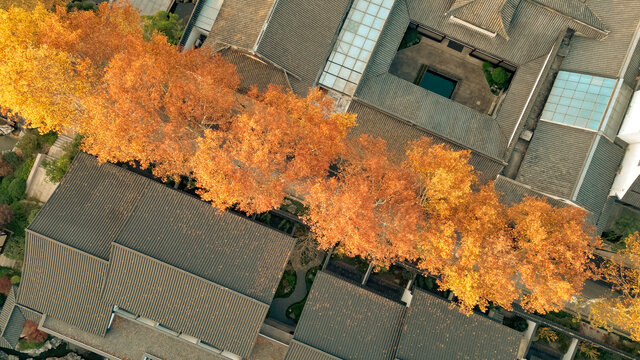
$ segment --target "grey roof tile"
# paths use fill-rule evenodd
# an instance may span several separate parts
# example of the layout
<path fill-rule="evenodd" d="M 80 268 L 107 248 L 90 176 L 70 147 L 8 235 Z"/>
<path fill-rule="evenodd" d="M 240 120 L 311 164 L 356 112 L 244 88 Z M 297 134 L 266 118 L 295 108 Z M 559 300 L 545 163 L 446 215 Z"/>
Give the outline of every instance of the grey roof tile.
<path fill-rule="evenodd" d="M 278 0 L 258 47 L 257 52 L 281 66 L 289 72 L 302 79 L 306 87 L 311 87 L 322 70 L 331 51 L 335 40 L 352 1 L 346 0 L 314 1 L 301 0 Z"/>
<path fill-rule="evenodd" d="M 294 334 L 294 339 L 333 356 L 343 359 L 352 360 L 393 360 L 400 333 L 400 329 L 405 311 L 404 306 L 382 297 L 356 285 L 346 282 L 324 272 L 318 272 L 301 317 Z M 308 359 L 304 357 L 295 357 L 288 355 L 287 360 Z"/>
<path fill-rule="evenodd" d="M 0 313 L 0 334 L 3 341 L 11 348 L 15 348 L 21 335 L 24 324 L 26 320 L 23 314 L 16 305 L 16 288 L 12 286 Z"/>
<path fill-rule="evenodd" d="M 237 71 L 241 78 L 240 91 L 248 91 L 251 86 L 256 86 L 259 91 L 265 91 L 270 84 L 286 89 L 291 88 L 287 75 L 284 70 L 266 62 L 256 56 L 246 52 L 232 49 L 224 49 L 219 52 L 224 59 L 235 66 Z"/>
<path fill-rule="evenodd" d="M 79 153 L 59 187 L 27 231 L 25 265 L 18 302 L 27 309 L 42 313 L 89 333 L 104 337 L 113 304 L 141 314 L 245 357 L 249 355 L 276 288 L 294 242 L 291 237 L 235 214 L 217 211 L 207 203 L 111 164 L 98 165 L 94 157 Z M 100 241 L 99 251 L 88 245 L 82 236 Z M 74 216 L 68 206 L 76 206 L 75 210 L 84 212 Z M 107 231 L 101 237 L 94 234 L 95 229 Z M 105 256 L 101 247 L 108 245 L 110 252 Z M 55 239 L 36 232 L 57 235 Z M 108 261 L 90 253 L 99 253 Z"/>
<path fill-rule="evenodd" d="M 400 360 L 459 360 L 463 359 L 476 360 L 515 360 L 522 335 L 516 331 L 481 316 L 474 314 L 468 316 L 453 308 L 444 300 L 416 289 L 407 313 L 396 357 Z"/>
<path fill-rule="evenodd" d="M 222 43 L 234 46 L 251 51 L 257 42 L 264 26 L 268 19 L 274 4 L 276 0 L 263 0 L 259 1 L 251 0 L 236 0 L 232 1 L 224 1 L 222 5 L 211 30 L 204 45 L 211 45 L 215 43 Z"/>
<path fill-rule="evenodd" d="M 108 262 L 104 260 L 43 236 L 27 230 L 26 237 L 25 260 L 18 299 L 18 303 L 22 305 L 66 322 L 88 332 L 103 336 L 105 333 L 112 307 L 101 299 L 102 289 L 107 276 Z"/>
<path fill-rule="evenodd" d="M 521 1 L 513 15 L 509 29 L 509 39 L 498 36 L 492 38 L 478 32 L 471 31 L 466 27 L 453 23 L 449 19 L 448 13 L 451 2 L 441 1 L 406 0 L 410 18 L 415 22 L 449 36 L 459 41 L 473 46 L 487 53 L 508 61 L 516 65 L 521 65 L 535 59 L 545 56 L 550 51 L 558 36 L 563 35 L 566 29 L 573 24 L 570 19 L 556 12 L 552 12 L 537 4 L 530 1 Z"/>
<path fill-rule="evenodd" d="M 163 262 L 261 301 L 266 304 L 270 303 L 295 241 L 289 236 L 235 214 L 217 211 L 209 204 L 198 199 L 157 183 L 151 183 L 142 197 L 117 238 L 116 242 Z"/>
<path fill-rule="evenodd" d="M 194 336 L 220 349 L 224 349 L 243 357 L 248 357 L 255 341 L 257 334 L 269 308 L 266 304 L 228 289 L 187 272 L 120 245 L 114 243 L 109 263 L 109 277 L 105 287 L 105 300 L 131 312 L 156 321 L 173 330 Z"/>
<path fill-rule="evenodd" d="M 595 149 L 592 157 L 587 167 L 584 177 L 576 198 L 576 202 L 591 212 L 595 219 L 599 219 L 602 211 L 606 202 L 612 185 L 625 152 L 623 148 L 612 142 L 603 136 L 598 136 Z"/>
<path fill-rule="evenodd" d="M 452 15 L 460 19 L 468 22 L 474 25 L 499 35 L 507 39 L 509 38 L 508 33 L 512 18 L 515 12 L 515 8 L 510 2 L 510 6 L 506 7 L 507 0 L 475 0 L 460 6 L 458 1 L 455 2 L 448 14 Z"/>
<path fill-rule="evenodd" d="M 556 197 L 534 190 L 529 186 L 503 176 L 499 175 L 494 184 L 495 190 L 499 193 L 501 202 L 507 205 L 513 205 L 521 202 L 524 197 L 531 196 L 545 199 L 549 203 L 554 206 L 559 207 L 572 206 L 572 203 Z"/>
<path fill-rule="evenodd" d="M 333 356 L 313 347 L 300 342 L 296 340 L 292 340 L 284 360 L 341 360 L 340 358 Z"/>
<path fill-rule="evenodd" d="M 347 111 L 357 114 L 357 126 L 350 131 L 349 136 L 353 138 L 357 137 L 364 133 L 381 138 L 387 142 L 387 149 L 400 161 L 405 153 L 407 143 L 422 137 L 429 137 L 437 144 L 443 143 L 456 151 L 467 149 L 445 139 L 436 134 L 428 132 L 420 128 L 398 118 L 385 113 L 372 106 L 357 100 L 353 100 Z M 501 172 L 504 166 L 502 162 L 473 151 L 472 152 L 470 162 L 474 169 L 480 173 L 479 178 L 483 184 L 495 179 L 497 175 Z"/>
<path fill-rule="evenodd" d="M 584 38 L 574 38 L 571 42 L 568 56 L 562 62 L 561 70 L 591 74 L 606 77 L 620 77 L 626 74 L 621 74 L 626 54 L 630 50 L 635 33 L 640 23 L 640 2 L 633 0 L 612 1 L 608 0 L 592 0 L 587 3 L 608 25 L 611 31 L 607 38 L 603 41 Z M 630 70 L 636 72 L 638 63 L 636 59 L 635 68 Z"/>
<path fill-rule="evenodd" d="M 428 131 L 432 132 L 496 159 L 502 159 L 506 145 L 506 139 L 497 121 L 490 116 L 438 95 L 388 73 L 371 78 L 363 79 L 356 93 L 356 97 L 385 111 L 408 121 Z M 396 96 L 389 96 L 390 92 Z"/>
<path fill-rule="evenodd" d="M 532 186 L 530 187 L 541 192 L 568 199 L 572 197 L 574 190 L 578 183 L 583 168 L 587 159 L 596 134 L 595 132 L 546 121 L 539 121 L 517 176 L 516 181 Z"/>
<path fill-rule="evenodd" d="M 579 0 L 532 0 L 535 2 L 546 7 L 548 7 L 564 15 L 600 30 L 605 31 L 607 30 L 607 26 L 598 15 L 591 10 L 590 6 L 583 1 Z"/>
<path fill-rule="evenodd" d="M 54 193 L 28 228 L 35 232 L 104 259 L 108 258 L 111 243 L 119 232 L 141 197 L 149 183 L 147 179 L 110 164 L 104 164 L 97 167 L 95 158 L 81 153 L 76 159 Z"/>

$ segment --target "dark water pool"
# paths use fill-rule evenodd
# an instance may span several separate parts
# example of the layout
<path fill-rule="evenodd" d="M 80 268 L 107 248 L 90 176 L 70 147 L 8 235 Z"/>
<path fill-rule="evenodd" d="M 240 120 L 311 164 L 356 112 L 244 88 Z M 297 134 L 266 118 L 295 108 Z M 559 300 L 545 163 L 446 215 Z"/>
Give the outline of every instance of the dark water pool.
<path fill-rule="evenodd" d="M 418 85 L 430 91 L 445 97 L 450 99 L 457 83 L 457 82 L 435 72 L 430 70 L 426 70 L 424 74 Z"/>

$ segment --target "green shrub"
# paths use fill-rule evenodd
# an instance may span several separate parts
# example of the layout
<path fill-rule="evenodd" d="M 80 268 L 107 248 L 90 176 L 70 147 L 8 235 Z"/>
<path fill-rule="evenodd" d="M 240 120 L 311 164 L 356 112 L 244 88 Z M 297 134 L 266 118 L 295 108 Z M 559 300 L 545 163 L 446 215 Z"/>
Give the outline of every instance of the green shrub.
<path fill-rule="evenodd" d="M 528 329 L 528 325 L 527 320 L 523 318 L 518 316 L 515 316 L 511 317 L 505 317 L 503 321 L 503 324 L 517 331 L 522 332 L 526 331 Z"/>
<path fill-rule="evenodd" d="M 6 301 L 7 296 L 5 294 L 1 293 L 0 294 L 0 307 L 2 307 Z"/>
<path fill-rule="evenodd" d="M 488 62 L 484 62 L 482 66 L 483 71 L 491 92 L 496 95 L 502 90 L 507 88 L 509 84 L 509 79 L 510 75 L 505 69 L 501 67 L 497 67 L 492 64 Z"/>
<path fill-rule="evenodd" d="M 296 323 L 299 321 L 301 314 L 306 303 L 307 297 L 304 298 L 304 299 L 299 302 L 293 304 L 287 308 L 286 313 L 285 312 L 286 317 L 290 319 Z"/>
<path fill-rule="evenodd" d="M 15 146 L 21 150 L 23 158 L 27 158 L 32 157 L 39 153 L 42 147 L 42 143 L 40 138 L 38 135 L 37 130 L 28 130 Z"/>
<path fill-rule="evenodd" d="M 13 275 L 10 280 L 12 285 L 19 285 L 19 284 L 21 280 L 21 276 L 19 275 Z"/>
<path fill-rule="evenodd" d="M 27 180 L 33 166 L 35 162 L 35 158 L 33 157 L 28 159 L 17 167 L 13 174 L 14 177 L 24 179 L 25 181 Z"/>
<path fill-rule="evenodd" d="M 32 223 L 35 218 L 40 210 L 39 206 L 38 208 L 32 209 L 27 218 L 27 226 Z"/>
<path fill-rule="evenodd" d="M 46 339 L 43 341 L 31 341 L 24 339 L 19 339 L 17 349 L 22 351 L 27 350 L 38 349 L 42 347 L 45 343 Z"/>
<path fill-rule="evenodd" d="M 550 312 L 546 314 L 542 315 L 542 317 L 553 322 L 557 324 L 576 331 L 580 331 L 580 321 L 571 314 L 564 311 L 557 312 Z"/>
<path fill-rule="evenodd" d="M 507 80 L 508 82 L 509 75 L 505 69 L 501 67 L 498 67 L 493 70 L 492 74 L 492 78 L 495 83 L 502 86 L 506 85 Z"/>
<path fill-rule="evenodd" d="M 276 298 L 286 298 L 290 296 L 294 292 L 296 284 L 297 279 L 297 275 L 295 271 L 289 266 L 285 271 L 277 289 L 275 295 Z"/>
<path fill-rule="evenodd" d="M 11 236 L 8 241 L 5 248 L 4 255 L 8 258 L 13 259 L 19 261 L 24 261 L 24 254 L 25 240 L 23 236 Z"/>
<path fill-rule="evenodd" d="M 14 212 L 14 219 L 5 227 L 14 233 L 14 236 L 24 237 L 25 232 L 25 228 L 29 225 L 29 219 L 34 211 L 36 211 L 41 207 L 37 204 L 32 202 L 24 201 L 19 202 L 13 202 L 10 206 Z"/>
<path fill-rule="evenodd" d="M 25 193 L 26 189 L 26 182 L 24 179 L 20 178 L 16 178 L 8 185 L 7 190 L 9 193 L 9 195 L 13 197 L 14 201 L 20 199 L 24 198 Z"/>
<path fill-rule="evenodd" d="M 321 269 L 321 264 L 317 266 L 313 267 L 308 270 L 307 271 L 305 275 L 305 280 L 307 291 L 308 292 L 311 288 L 316 276 L 318 271 Z"/>
<path fill-rule="evenodd" d="M 20 275 L 20 271 L 17 269 L 10 267 L 4 267 L 0 266 L 0 278 L 2 278 L 8 276 L 10 277 L 14 275 Z"/>
<path fill-rule="evenodd" d="M 417 29 L 408 29 L 405 33 L 398 50 L 401 50 L 416 45 L 420 42 L 422 37 L 418 31 Z"/>
<path fill-rule="evenodd" d="M 91 1 L 75 1 L 67 3 L 67 10 L 68 12 L 77 11 L 82 11 L 97 10 L 98 8 L 96 4 Z"/>
<path fill-rule="evenodd" d="M 79 148 L 82 142 L 82 137 L 79 135 L 74 138 L 74 140 L 65 146 L 64 153 L 58 159 L 51 161 L 43 161 L 42 165 L 50 182 L 57 183 L 62 179 L 68 170 L 73 160 L 79 151 Z"/>
<path fill-rule="evenodd" d="M 16 169 L 22 162 L 22 158 L 17 154 L 14 152 L 7 152 L 2 155 L 2 158 L 3 162 L 7 163 L 12 169 Z"/>
<path fill-rule="evenodd" d="M 150 40 L 154 31 L 156 31 L 165 36 L 170 44 L 176 45 L 180 39 L 181 33 L 182 33 L 181 22 L 178 15 L 164 11 L 158 11 L 155 15 L 149 16 L 144 16 L 144 38 L 148 41 Z"/>

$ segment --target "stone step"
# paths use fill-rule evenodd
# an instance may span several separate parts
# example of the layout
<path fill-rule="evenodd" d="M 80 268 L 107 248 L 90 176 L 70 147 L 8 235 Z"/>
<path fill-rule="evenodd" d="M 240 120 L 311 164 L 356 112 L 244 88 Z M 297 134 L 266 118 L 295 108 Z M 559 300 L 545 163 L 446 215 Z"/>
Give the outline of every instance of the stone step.
<path fill-rule="evenodd" d="M 73 138 L 70 137 L 66 135 L 60 135 L 51 147 L 48 153 L 51 156 L 57 159 L 58 158 L 65 152 L 67 144 L 73 142 Z"/>

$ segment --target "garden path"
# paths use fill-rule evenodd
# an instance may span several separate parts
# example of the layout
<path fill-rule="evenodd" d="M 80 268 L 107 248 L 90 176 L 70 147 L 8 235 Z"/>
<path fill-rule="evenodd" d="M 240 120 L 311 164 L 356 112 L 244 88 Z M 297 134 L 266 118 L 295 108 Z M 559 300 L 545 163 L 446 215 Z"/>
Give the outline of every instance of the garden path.
<path fill-rule="evenodd" d="M 307 292 L 305 279 L 306 273 L 310 268 L 320 265 L 323 258 L 322 253 L 318 251 L 315 258 L 305 265 L 301 266 L 292 265 L 296 271 L 296 283 L 294 291 L 288 298 L 275 298 L 272 303 L 270 309 L 270 316 L 276 320 L 285 324 L 294 326 L 297 324 L 286 316 L 286 311 L 289 306 L 302 300 L 307 296 Z M 299 264 L 299 262 L 292 258 L 292 264 Z"/>

